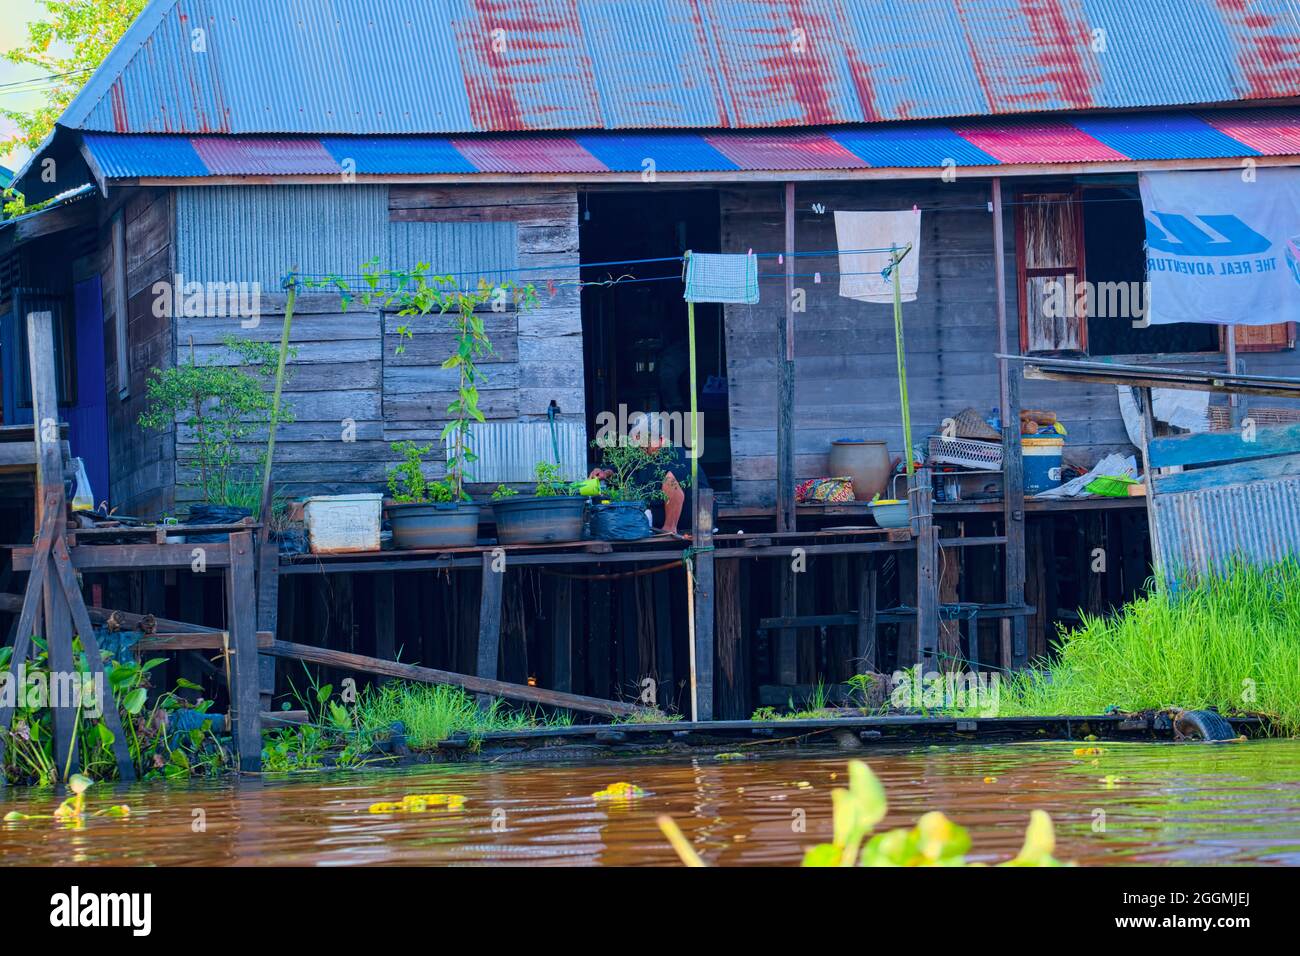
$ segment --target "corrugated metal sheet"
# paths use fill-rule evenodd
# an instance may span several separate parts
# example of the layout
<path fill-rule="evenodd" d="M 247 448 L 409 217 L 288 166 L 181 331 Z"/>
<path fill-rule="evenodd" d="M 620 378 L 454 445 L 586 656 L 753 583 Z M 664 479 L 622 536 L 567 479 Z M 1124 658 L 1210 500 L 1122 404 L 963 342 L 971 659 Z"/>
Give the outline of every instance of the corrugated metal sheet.
<path fill-rule="evenodd" d="M 1267 564 L 1300 553 L 1300 478 L 1284 478 L 1174 494 L 1156 494 L 1152 500 L 1156 524 L 1156 539 L 1164 569 L 1174 577 L 1222 567 L 1234 558 L 1242 558 L 1253 564 Z"/>
<path fill-rule="evenodd" d="M 961 167 L 1161 159 L 1223 158 L 1300 154 L 1300 108 L 1280 107 L 1236 113 L 1149 113 L 1080 117 L 1070 121 L 980 120 L 841 128 L 828 131 L 776 130 L 764 133 L 592 133 L 579 136 L 415 137 L 366 137 L 294 138 L 134 136 L 86 134 L 85 142 L 96 164 L 108 178 L 171 176 L 362 174 L 584 173 L 661 171 L 818 170 L 893 167 L 942 167 L 949 159 Z"/>
<path fill-rule="evenodd" d="M 568 480 L 576 480 L 586 476 L 587 435 L 585 423 L 580 421 L 555 421 L 554 443 L 549 422 L 493 422 L 474 424 L 471 429 L 469 447 L 479 458 L 471 467 L 473 481 L 481 483 L 519 483 L 535 481 L 534 467 L 538 461 L 555 461 L 555 443 L 558 442 L 561 472 Z"/>
<path fill-rule="evenodd" d="M 194 187 L 177 191 L 177 268 L 187 281 L 259 282 L 264 291 L 279 290 L 282 278 L 294 267 L 306 274 L 357 274 L 362 264 L 378 256 L 386 262 L 388 233 L 387 189 L 381 186 L 354 184 L 335 188 L 294 185 L 266 186 Z"/>
<path fill-rule="evenodd" d="M 445 275 L 482 277 L 499 282 L 506 277 L 500 271 L 514 269 L 518 264 L 518 224 L 511 222 L 462 223 L 417 222 L 391 222 L 388 229 L 389 240 L 387 257 L 383 261 L 395 269 L 410 269 L 425 262 L 438 274 Z"/>
<path fill-rule="evenodd" d="M 60 120 L 68 128 L 136 133 L 337 134 L 417 134 L 599 129 L 783 127 L 1031 112 L 1223 103 L 1300 95 L 1300 21 L 1293 0 L 908 0 L 541 0 L 154 0 Z"/>

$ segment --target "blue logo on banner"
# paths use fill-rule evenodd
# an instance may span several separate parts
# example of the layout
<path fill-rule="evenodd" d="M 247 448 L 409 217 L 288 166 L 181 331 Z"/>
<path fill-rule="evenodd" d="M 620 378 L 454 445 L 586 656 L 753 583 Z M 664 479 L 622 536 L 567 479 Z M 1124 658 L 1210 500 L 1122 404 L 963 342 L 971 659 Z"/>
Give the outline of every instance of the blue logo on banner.
<path fill-rule="evenodd" d="M 1180 214 L 1154 212 L 1157 222 L 1146 218 L 1148 249 L 1178 256 L 1197 257 L 1218 257 L 1258 255 L 1272 247 L 1268 238 L 1254 231 L 1237 217 L 1230 215 L 1203 215 L 1196 218 L 1213 233 Z"/>

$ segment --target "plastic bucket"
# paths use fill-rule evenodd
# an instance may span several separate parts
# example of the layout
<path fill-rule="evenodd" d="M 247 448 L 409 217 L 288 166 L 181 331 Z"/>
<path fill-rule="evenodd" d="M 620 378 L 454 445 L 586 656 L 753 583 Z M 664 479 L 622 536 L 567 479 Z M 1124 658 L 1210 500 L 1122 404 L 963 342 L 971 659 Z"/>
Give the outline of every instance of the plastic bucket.
<path fill-rule="evenodd" d="M 1059 437 L 1025 437 L 1021 439 L 1023 462 L 1023 481 L 1024 491 L 1029 494 L 1035 494 L 1062 485 L 1062 463 L 1064 439 Z"/>
<path fill-rule="evenodd" d="M 497 528 L 497 539 L 500 544 L 542 543 L 576 541 L 582 538 L 583 521 L 587 498 L 579 496 L 512 496 L 493 501 L 492 506 Z"/>
<path fill-rule="evenodd" d="M 471 547 L 477 544 L 480 505 L 468 502 L 452 503 L 397 503 L 388 505 L 388 516 L 393 534 L 393 545 L 403 549 L 426 549 Z"/>
<path fill-rule="evenodd" d="M 380 520 L 382 495 L 377 492 L 345 495 L 308 497 L 304 505 L 304 516 L 310 548 L 313 553 L 333 553 L 363 551 L 378 551 L 380 547 Z"/>

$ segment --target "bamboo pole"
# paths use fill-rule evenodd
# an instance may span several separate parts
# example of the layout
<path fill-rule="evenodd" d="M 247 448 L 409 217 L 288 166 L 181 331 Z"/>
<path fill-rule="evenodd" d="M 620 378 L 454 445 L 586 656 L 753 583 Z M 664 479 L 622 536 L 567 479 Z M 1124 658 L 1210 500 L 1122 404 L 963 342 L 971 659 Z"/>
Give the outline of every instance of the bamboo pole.
<path fill-rule="evenodd" d="M 296 265 L 289 273 L 289 286 L 286 297 L 285 312 L 281 335 L 274 390 L 272 414 L 269 429 L 266 460 L 264 468 L 260 514 L 264 523 L 270 517 L 270 494 L 273 458 L 281 405 L 282 390 L 294 308 L 296 297 Z"/>

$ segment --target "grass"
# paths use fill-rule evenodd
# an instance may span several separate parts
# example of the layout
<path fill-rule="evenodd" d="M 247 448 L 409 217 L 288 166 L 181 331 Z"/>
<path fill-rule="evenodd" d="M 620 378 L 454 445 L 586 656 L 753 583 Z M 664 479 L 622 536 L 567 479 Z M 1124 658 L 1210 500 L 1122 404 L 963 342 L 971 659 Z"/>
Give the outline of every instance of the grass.
<path fill-rule="evenodd" d="M 1264 714 L 1272 719 L 1277 729 L 1289 735 L 1300 735 L 1300 562 L 1292 559 L 1261 569 L 1237 564 L 1175 592 L 1162 587 L 1132 602 L 1111 619 L 1084 616 L 1081 626 L 1062 635 L 1056 662 L 1041 662 L 1040 669 L 1003 677 L 998 712 L 1005 716 L 1103 713 L 1110 706 L 1128 712 L 1176 706 L 1189 709 L 1216 708 L 1226 714 Z"/>
<path fill-rule="evenodd" d="M 473 735 L 490 732 L 531 729 L 541 726 L 569 726 L 573 717 L 567 712 L 546 713 L 528 708 L 512 708 L 495 698 L 486 710 L 480 709 L 474 696 L 456 686 L 417 684 L 394 681 L 379 686 L 366 688 L 359 697 L 357 705 L 357 722 L 360 730 L 370 733 L 384 733 L 398 720 L 405 726 L 408 745 L 417 749 L 432 747 L 457 733 Z"/>

